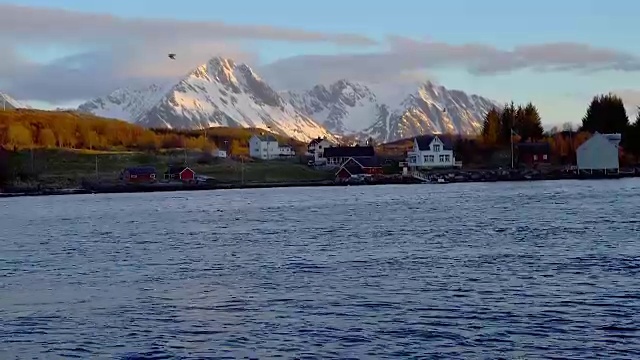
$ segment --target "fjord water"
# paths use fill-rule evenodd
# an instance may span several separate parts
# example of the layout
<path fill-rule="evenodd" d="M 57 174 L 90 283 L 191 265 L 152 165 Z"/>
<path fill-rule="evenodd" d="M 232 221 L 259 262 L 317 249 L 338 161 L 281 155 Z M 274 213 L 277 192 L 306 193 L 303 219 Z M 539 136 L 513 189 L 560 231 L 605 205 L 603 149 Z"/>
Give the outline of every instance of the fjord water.
<path fill-rule="evenodd" d="M 0 358 L 113 358 L 117 359 L 208 358 L 414 358 L 513 358 L 638 359 L 640 355 L 640 184 L 637 180 L 269 189 L 0 199 Z"/>

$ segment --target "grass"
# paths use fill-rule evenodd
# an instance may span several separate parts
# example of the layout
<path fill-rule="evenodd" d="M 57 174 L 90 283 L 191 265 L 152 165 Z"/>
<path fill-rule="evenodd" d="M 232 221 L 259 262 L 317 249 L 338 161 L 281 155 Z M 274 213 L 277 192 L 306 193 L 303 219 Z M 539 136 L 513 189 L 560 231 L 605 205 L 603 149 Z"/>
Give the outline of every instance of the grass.
<path fill-rule="evenodd" d="M 96 179 L 96 161 L 98 178 L 103 181 L 116 181 L 121 170 L 127 167 L 147 165 L 156 167 L 160 177 L 169 164 L 183 164 L 185 160 L 185 151 L 164 152 L 160 153 L 91 151 L 47 150 L 34 150 L 33 153 L 26 151 L 11 154 L 10 162 L 15 172 L 30 175 L 22 177 L 32 179 L 24 182 L 39 184 L 54 187 L 74 187 L 81 183 L 82 179 Z M 334 173 L 314 170 L 296 160 L 252 161 L 242 162 L 229 159 L 209 159 L 206 164 L 197 162 L 202 158 L 202 153 L 196 152 L 186 153 L 187 165 L 193 169 L 196 173 L 213 177 L 220 181 L 229 182 L 275 182 L 325 180 L 333 178 Z"/>

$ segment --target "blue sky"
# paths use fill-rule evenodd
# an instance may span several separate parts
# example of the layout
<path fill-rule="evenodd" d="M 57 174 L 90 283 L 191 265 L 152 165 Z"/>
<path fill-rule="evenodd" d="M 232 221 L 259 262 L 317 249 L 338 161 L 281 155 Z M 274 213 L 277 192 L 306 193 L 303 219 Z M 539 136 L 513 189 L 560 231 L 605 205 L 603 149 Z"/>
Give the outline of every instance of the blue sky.
<path fill-rule="evenodd" d="M 430 39 L 451 44 L 481 43 L 507 50 L 520 45 L 561 42 L 580 43 L 628 52 L 640 56 L 640 48 L 637 44 L 637 33 L 633 24 L 640 12 L 640 2 L 625 0 L 597 1 L 593 0 L 569 1 L 548 0 L 526 1 L 486 0 L 481 1 L 465 0 L 430 1 L 404 0 L 387 1 L 341 0 L 306 1 L 292 0 L 251 1 L 173 0 L 96 1 L 78 0 L 38 0 L 4 1 L 0 0 L 0 4 L 14 4 L 60 8 L 95 13 L 106 13 L 128 18 L 162 18 L 183 20 L 222 21 L 226 23 L 248 25 L 254 24 L 296 28 L 318 32 L 355 33 L 382 40 L 390 34 L 419 39 Z M 546 124 L 579 121 L 591 97 L 597 93 L 623 90 L 632 93 L 640 89 L 640 72 L 555 72 L 537 73 L 527 70 L 498 75 L 473 76 L 461 69 L 428 70 L 443 85 L 505 101 L 512 99 L 517 102 L 533 101 L 541 110 Z M 322 44 L 304 44 L 272 41 L 255 43 L 261 62 L 266 63 L 295 55 L 344 53 L 364 51 L 353 47 Z M 59 47 L 25 49 L 31 57 L 50 60 L 62 55 Z"/>

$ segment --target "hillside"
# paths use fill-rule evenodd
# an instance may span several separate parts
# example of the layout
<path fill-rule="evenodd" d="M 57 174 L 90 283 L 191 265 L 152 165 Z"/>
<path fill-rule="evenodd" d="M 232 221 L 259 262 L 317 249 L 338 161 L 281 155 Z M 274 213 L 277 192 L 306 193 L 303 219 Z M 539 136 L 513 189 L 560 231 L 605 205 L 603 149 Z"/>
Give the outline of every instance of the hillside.
<path fill-rule="evenodd" d="M 197 68 L 175 83 L 163 84 L 154 84 L 141 88 L 119 89 L 105 97 L 91 100 L 79 106 L 79 110 L 101 116 L 118 118 L 147 127 L 175 129 L 201 129 L 213 127 L 235 127 L 268 129 L 273 133 L 305 142 L 318 137 L 326 137 L 335 141 L 333 135 L 311 118 L 305 115 L 285 100 L 265 82 L 246 64 L 236 64 L 233 60 L 216 57 Z"/>
<path fill-rule="evenodd" d="M 180 148 L 185 147 L 194 149 L 207 150 L 217 147 L 230 150 L 235 155 L 248 155 L 248 140 L 252 135 L 265 131 L 260 129 L 250 129 L 221 127 L 195 131 L 179 131 L 167 129 L 148 129 L 138 125 L 119 120 L 100 117 L 75 111 L 48 111 L 27 109 L 0 111 L 0 146 L 10 149 L 49 148 L 104 150 L 151 150 Z M 282 143 L 288 143 L 297 147 L 305 146 L 304 144 L 288 138 L 277 136 Z"/>

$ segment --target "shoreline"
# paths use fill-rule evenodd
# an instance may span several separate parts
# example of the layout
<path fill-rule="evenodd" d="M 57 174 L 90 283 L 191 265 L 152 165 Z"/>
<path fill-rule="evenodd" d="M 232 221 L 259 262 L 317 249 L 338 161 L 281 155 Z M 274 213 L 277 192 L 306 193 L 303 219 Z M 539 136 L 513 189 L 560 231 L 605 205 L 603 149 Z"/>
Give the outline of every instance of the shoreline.
<path fill-rule="evenodd" d="M 431 181 L 423 181 L 410 177 L 391 178 L 381 179 L 364 182 L 336 182 L 331 180 L 311 181 L 299 181 L 264 183 L 245 183 L 191 184 L 170 183 L 150 184 L 114 184 L 108 185 L 100 184 L 84 183 L 82 187 L 73 189 L 58 189 L 36 190 L 8 193 L 0 193 L 0 198 L 71 195 L 158 192 L 202 191 L 245 189 L 304 187 L 358 186 L 403 185 L 414 185 L 418 184 L 433 185 L 439 185 L 457 183 L 517 182 L 530 181 L 588 180 L 609 180 L 640 177 L 640 173 L 594 174 L 578 174 L 570 173 L 542 174 L 538 173 L 529 175 L 518 172 L 505 171 L 499 174 L 490 171 L 490 176 L 477 177 L 478 173 L 488 174 L 486 172 L 459 171 L 455 172 L 443 172 L 427 174 Z M 469 177 L 461 174 L 476 174 Z"/>

